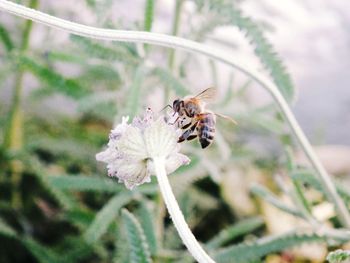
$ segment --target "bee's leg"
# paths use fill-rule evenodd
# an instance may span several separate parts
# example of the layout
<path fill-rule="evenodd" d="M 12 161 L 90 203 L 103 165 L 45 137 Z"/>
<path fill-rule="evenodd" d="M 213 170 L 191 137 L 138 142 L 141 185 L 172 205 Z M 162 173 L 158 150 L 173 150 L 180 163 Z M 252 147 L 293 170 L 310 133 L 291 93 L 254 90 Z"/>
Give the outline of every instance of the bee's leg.
<path fill-rule="evenodd" d="M 178 140 L 178 143 L 183 142 L 183 141 L 188 139 L 192 134 L 195 130 L 198 123 L 199 122 L 195 122 L 194 124 L 181 135 Z"/>
<path fill-rule="evenodd" d="M 173 123 L 167 123 L 170 125 L 175 125 L 173 124 L 177 123 L 178 119 L 179 121 L 180 116 L 179 115 Z"/>
<path fill-rule="evenodd" d="M 181 127 L 181 129 L 185 129 L 189 128 L 192 123 L 193 122 L 190 122 Z"/>
<path fill-rule="evenodd" d="M 189 110 L 185 108 L 183 109 L 187 117 L 192 118 L 195 116 L 195 112 L 193 110 Z"/>
<path fill-rule="evenodd" d="M 195 139 L 197 137 L 197 133 L 196 135 L 191 135 L 186 139 L 189 141 Z"/>
<path fill-rule="evenodd" d="M 191 129 L 189 129 L 184 132 L 183 133 L 179 138 L 178 141 L 178 143 L 185 141 L 193 132 Z"/>

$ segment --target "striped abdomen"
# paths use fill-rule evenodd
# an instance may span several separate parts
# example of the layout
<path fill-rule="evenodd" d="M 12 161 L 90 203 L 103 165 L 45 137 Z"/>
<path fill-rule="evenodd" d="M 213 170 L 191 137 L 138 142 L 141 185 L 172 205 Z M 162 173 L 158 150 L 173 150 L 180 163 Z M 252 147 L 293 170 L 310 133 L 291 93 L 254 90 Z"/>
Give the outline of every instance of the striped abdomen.
<path fill-rule="evenodd" d="M 197 133 L 201 146 L 203 149 L 210 145 L 212 142 L 214 138 L 215 132 L 215 122 L 216 124 L 215 116 L 213 113 L 209 112 L 205 113 L 202 113 L 196 116 L 197 120 L 198 118 L 198 124 L 196 128 L 197 129 Z"/>

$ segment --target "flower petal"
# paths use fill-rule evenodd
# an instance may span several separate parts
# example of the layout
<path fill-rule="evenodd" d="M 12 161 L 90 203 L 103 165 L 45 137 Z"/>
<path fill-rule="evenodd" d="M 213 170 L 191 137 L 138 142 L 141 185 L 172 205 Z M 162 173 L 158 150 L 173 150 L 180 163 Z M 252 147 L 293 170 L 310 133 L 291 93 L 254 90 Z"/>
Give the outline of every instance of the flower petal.
<path fill-rule="evenodd" d="M 140 185 L 146 182 L 150 182 L 150 175 L 148 172 L 146 168 L 146 162 L 144 161 L 140 161 L 138 162 L 133 162 L 129 163 L 123 162 L 118 168 L 116 176 L 119 178 L 120 182 L 124 182 L 125 186 L 129 189 L 133 189 L 133 187 Z"/>
<path fill-rule="evenodd" d="M 99 161 L 103 162 L 108 163 L 112 162 L 117 159 L 119 154 L 118 153 L 115 148 L 108 147 L 105 151 L 99 152 L 101 153 L 96 154 L 96 160 Z"/>
<path fill-rule="evenodd" d="M 190 159 L 187 156 L 180 153 L 175 153 L 171 155 L 166 159 L 166 170 L 168 174 L 172 173 L 173 172 L 183 165 L 187 165 L 190 163 Z"/>
<path fill-rule="evenodd" d="M 132 158 L 136 160 L 143 160 L 147 158 L 148 156 L 145 145 L 144 141 L 143 136 L 140 130 L 137 128 L 130 126 L 125 131 L 123 135 L 120 139 L 117 144 L 117 147 L 119 151 L 123 152 L 124 155 L 130 158 Z"/>
<path fill-rule="evenodd" d="M 142 118 L 140 117 L 135 117 L 132 122 L 132 126 L 133 126 L 140 129 L 142 131 L 143 131 L 152 123 L 154 116 L 153 117 L 153 112 L 149 107 L 144 114 Z"/>
<path fill-rule="evenodd" d="M 110 142 L 108 143 L 115 142 L 122 136 L 125 131 L 130 125 L 128 124 L 127 123 L 129 119 L 129 116 L 126 116 L 122 117 L 122 123 L 117 125 L 113 130 L 112 129 L 109 136 Z"/>
<path fill-rule="evenodd" d="M 145 143 L 149 156 L 149 157 L 153 158 L 158 157 L 162 157 L 166 158 L 176 149 L 177 141 L 176 132 L 172 127 L 165 123 L 163 119 L 159 117 L 159 119 L 152 123 L 149 127 L 145 129 L 144 134 Z"/>

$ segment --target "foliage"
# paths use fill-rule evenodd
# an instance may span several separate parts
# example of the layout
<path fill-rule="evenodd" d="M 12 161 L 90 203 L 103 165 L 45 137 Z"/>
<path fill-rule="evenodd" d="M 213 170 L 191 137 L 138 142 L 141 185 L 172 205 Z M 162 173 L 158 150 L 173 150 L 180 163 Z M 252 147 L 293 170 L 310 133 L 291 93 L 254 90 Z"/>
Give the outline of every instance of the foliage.
<path fill-rule="evenodd" d="M 149 247 L 147 243 L 145 235 L 142 228 L 140 224 L 137 220 L 131 213 L 130 213 L 126 209 L 122 210 L 122 214 L 128 238 L 130 250 L 130 262 L 135 263 L 141 262 L 144 263 L 152 263 L 150 256 Z"/>
<path fill-rule="evenodd" d="M 342 250 L 339 249 L 339 250 L 334 251 L 328 254 L 327 259 L 330 263 L 337 263 L 348 262 L 350 259 L 350 251 L 346 251 Z"/>
<path fill-rule="evenodd" d="M 210 14 L 214 13 L 218 14 L 212 20 L 208 20 L 206 27 L 206 31 L 210 31 L 214 29 L 219 25 L 234 25 L 244 32 L 246 37 L 251 44 L 255 46 L 254 50 L 256 55 L 269 72 L 275 83 L 287 101 L 294 101 L 295 93 L 291 79 L 291 78 L 281 60 L 278 56 L 273 47 L 265 37 L 260 25 L 257 24 L 252 18 L 245 16 L 241 10 L 238 9 L 236 1 L 216 0 L 209 0 L 205 1 L 201 0 L 197 0 L 200 4 L 200 10 L 204 9 L 203 6 L 207 5 Z"/>
<path fill-rule="evenodd" d="M 200 63 L 191 56 L 172 51 L 168 62 L 158 58 L 168 58 L 168 50 L 147 45 L 104 42 L 76 36 L 67 37 L 64 33 L 32 24 L 40 42 L 33 37 L 26 50 L 21 49 L 22 34 L 31 37 L 31 31 L 21 19 L 7 24 L 2 16 L 0 22 L 0 92 L 16 89 L 12 79 L 23 73 L 23 80 L 13 98 L 0 105 L 0 136 L 14 139 L 14 134 L 8 133 L 13 105 L 18 105 L 22 118 L 23 145 L 17 149 L 10 148 L 0 139 L 0 244 L 0 262 L 193 262 L 192 257 L 188 254 L 168 216 L 155 180 L 130 191 L 114 179 L 107 177 L 106 168 L 96 162 L 95 156 L 106 144 L 109 131 L 125 115 L 134 116 L 148 105 L 160 110 L 174 98 L 197 92 L 194 88 L 192 68 L 202 69 L 203 64 L 211 68 L 212 83 L 218 83 L 219 71 L 214 61 Z M 264 209 L 260 202 L 266 202 L 307 224 L 313 223 L 313 206 L 324 203 L 321 184 L 309 169 L 295 165 L 292 155 L 287 161 L 259 151 L 256 146 L 247 143 L 252 138 L 263 138 L 264 143 L 277 145 L 276 137 L 285 137 L 285 128 L 274 107 L 269 104 L 257 108 L 249 104 L 249 90 L 253 79 L 235 80 L 235 72 L 230 72 L 230 82 L 218 87 L 223 95 L 212 105 L 214 110 L 235 117 L 240 125 L 234 126 L 218 119 L 214 144 L 203 152 L 196 141 L 183 143 L 182 151 L 190 157 L 191 163 L 169 176 L 174 191 L 186 219 L 194 233 L 205 249 L 219 262 L 256 262 L 273 253 L 277 254 L 289 248 L 316 241 L 335 246 L 347 241 L 347 237 L 338 238 L 331 235 L 318 235 L 307 230 L 275 235 L 270 232 L 268 219 L 258 216 Z M 245 37 L 255 48 L 255 54 L 265 66 L 285 97 L 291 102 L 295 93 L 290 77 L 272 46 L 265 37 L 261 25 L 240 11 L 240 1 L 210 0 L 196 0 L 193 17 L 205 17 L 205 23 L 198 23 L 198 28 L 187 27 L 180 15 L 185 14 L 181 0 L 176 5 L 174 24 L 175 33 L 204 41 L 209 33 L 221 26 L 235 26 L 245 33 Z M 143 16 L 133 21 L 125 21 L 113 12 L 115 0 L 86 0 L 86 10 L 91 13 L 89 24 L 102 27 L 152 31 L 154 21 L 160 18 L 156 7 L 157 1 L 147 0 L 138 8 L 144 8 Z M 226 196 L 226 189 L 250 203 L 252 211 L 242 212 L 235 201 Z M 338 183 L 337 190 L 346 203 L 350 205 L 350 196 L 347 187 Z M 270 175 L 277 173 L 288 175 L 281 184 Z M 310 200 L 304 197 L 311 191 L 321 192 L 317 198 Z M 326 223 L 334 228 L 340 226 L 335 218 L 330 218 Z M 79 14 L 79 10 L 69 10 L 69 14 Z M 281 195 L 286 195 L 290 202 L 286 203 Z M 280 144 L 295 146 L 282 140 Z M 345 253 L 333 253 L 329 258 Z M 251 180 L 261 182 L 251 185 Z"/>
<path fill-rule="evenodd" d="M 324 238 L 314 234 L 309 235 L 303 234 L 292 233 L 279 236 L 270 237 L 266 237 L 251 243 L 237 245 L 225 248 L 220 251 L 216 254 L 215 259 L 219 262 L 232 262 L 232 258 L 236 262 L 254 262 L 264 256 L 270 253 L 278 252 L 291 247 L 301 245 L 304 243 L 308 243 L 317 241 L 319 242 L 324 240 Z"/>

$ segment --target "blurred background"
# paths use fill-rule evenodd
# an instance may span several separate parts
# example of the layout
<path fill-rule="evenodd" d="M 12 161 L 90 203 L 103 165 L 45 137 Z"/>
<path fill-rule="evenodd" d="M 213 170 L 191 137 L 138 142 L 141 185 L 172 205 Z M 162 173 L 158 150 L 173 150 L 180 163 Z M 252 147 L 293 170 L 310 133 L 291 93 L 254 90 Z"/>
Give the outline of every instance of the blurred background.
<path fill-rule="evenodd" d="M 107 176 L 106 168 L 95 161 L 95 154 L 103 149 L 107 142 L 110 129 L 125 115 L 133 117 L 149 107 L 157 111 L 178 97 L 197 93 L 210 86 L 216 87 L 219 94 L 210 109 L 230 116 L 239 121 L 237 127 L 219 119 L 214 144 L 206 151 L 201 150 L 197 141 L 184 143 L 182 150 L 193 161 L 169 177 L 185 217 L 196 236 L 218 262 L 324 262 L 327 252 L 339 247 L 347 248 L 346 241 L 300 233 L 297 229 L 309 229 L 315 221 L 332 229 L 341 227 L 332 205 L 326 200 L 320 184 L 303 156 L 269 95 L 246 75 L 200 55 L 150 45 L 97 41 L 76 36 L 0 12 L 0 262 L 151 262 L 193 262 L 181 243 L 167 214 L 155 180 L 131 192 Z M 226 51 L 228 55 L 270 76 L 291 106 L 296 117 L 329 172 L 337 182 L 338 190 L 347 205 L 350 200 L 349 188 L 350 160 L 350 102 L 349 49 L 350 2 L 343 0 L 324 2 L 313 0 L 302 1 L 202 0 L 136 0 L 128 1 L 94 0 L 60 1 L 25 0 L 16 2 L 74 22 L 105 28 L 148 31 L 181 36 Z"/>

